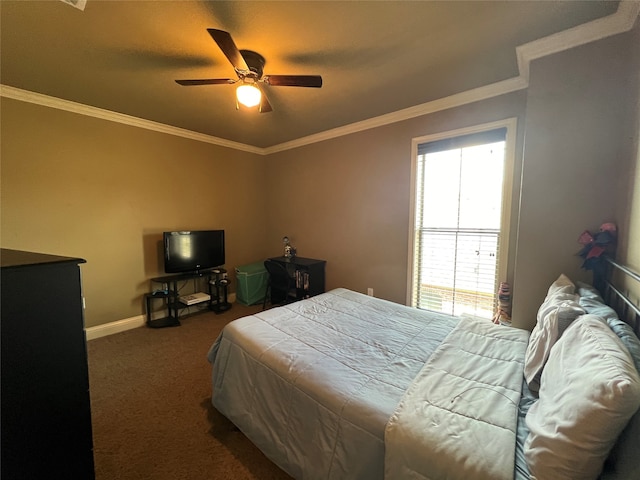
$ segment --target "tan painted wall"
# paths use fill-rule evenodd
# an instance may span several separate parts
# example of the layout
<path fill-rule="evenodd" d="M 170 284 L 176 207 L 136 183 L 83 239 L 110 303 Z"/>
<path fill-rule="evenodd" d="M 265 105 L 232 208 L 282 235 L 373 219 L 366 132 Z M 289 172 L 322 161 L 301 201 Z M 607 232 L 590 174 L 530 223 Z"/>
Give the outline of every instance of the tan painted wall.
<path fill-rule="evenodd" d="M 575 280 L 591 281 L 591 274 L 581 269 L 581 259 L 575 256 L 580 247 L 576 240 L 584 229 L 596 229 L 605 221 L 622 222 L 617 207 L 628 186 L 629 166 L 635 123 L 632 99 L 637 95 L 637 87 L 632 80 L 638 76 L 632 58 L 640 52 L 633 42 L 633 33 L 626 33 L 541 59 L 531 64 L 531 76 L 528 90 L 519 239 L 513 292 L 514 302 L 513 316 L 523 327 L 530 328 L 535 324 L 535 313 L 552 281 L 562 272 Z"/>
<path fill-rule="evenodd" d="M 268 229 L 270 248 L 279 250 L 281 237 L 288 234 L 301 256 L 327 259 L 327 288 L 342 286 L 365 293 L 368 287 L 373 288 L 375 296 L 401 303 L 406 303 L 407 287 L 410 193 L 411 149 L 412 139 L 426 135 L 524 115 L 526 93 L 518 92 L 488 100 L 284 152 L 270 155 L 268 177 L 270 203 Z M 510 241 L 515 246 L 519 190 L 516 186 L 519 182 L 521 157 L 517 156 L 514 177 L 515 189 L 513 198 L 514 228 Z"/>
<path fill-rule="evenodd" d="M 370 286 L 379 297 L 402 303 L 406 302 L 409 217 L 411 138 L 512 117 L 519 121 L 510 246 L 510 280 L 514 285 L 514 324 L 529 329 L 548 284 L 562 271 L 576 278 L 589 278 L 579 267 L 576 238 L 583 229 L 596 227 L 604 220 L 620 221 L 622 230 L 636 236 L 640 228 L 637 184 L 628 182 L 634 166 L 638 172 L 638 118 L 637 99 L 638 62 L 630 61 L 638 52 L 636 31 L 538 60 L 531 65 L 531 88 L 523 91 L 264 157 L 2 98 L 1 151 L 2 199 L 1 246 L 87 258 L 83 268 L 88 327 L 143 314 L 142 294 L 150 289 L 148 279 L 162 272 L 157 246 L 162 230 L 186 228 L 224 228 L 227 232 L 228 268 L 282 253 L 282 235 L 289 235 L 301 256 L 327 259 L 327 288 L 343 286 L 364 292 Z M 625 221 L 626 204 L 633 204 Z M 636 237 L 625 241 L 639 245 Z"/>
<path fill-rule="evenodd" d="M 226 229 L 228 268 L 262 259 L 267 254 L 260 239 L 266 235 L 264 179 L 266 165 L 264 157 L 203 143 L 2 98 L 1 193 L 1 247 L 81 257 L 87 260 L 82 270 L 86 304 L 86 325 L 93 326 L 143 314 L 142 294 L 150 290 L 149 278 L 164 274 L 161 254 L 158 249 L 162 231 L 177 229 Z"/>
<path fill-rule="evenodd" d="M 628 174 L 623 175 L 621 191 L 625 194 L 620 196 L 618 208 L 620 223 L 619 253 L 618 258 L 620 262 L 629 266 L 637 272 L 640 272 L 640 26 L 636 26 L 635 30 L 631 33 L 632 44 L 636 46 L 635 53 L 630 59 L 630 69 L 632 73 L 630 78 L 631 92 L 628 98 L 628 105 L 633 110 L 632 119 L 629 126 L 630 135 L 633 134 L 632 141 L 629 146 L 629 165 L 627 170 Z M 624 276 L 623 290 L 628 292 L 635 301 L 640 307 L 640 285 Z M 632 89 L 635 84 L 635 91 Z"/>
<path fill-rule="evenodd" d="M 629 59 L 639 51 L 632 47 L 632 32 L 536 61 L 531 67 L 531 87 L 526 91 L 442 112 L 273 155 L 269 159 L 270 208 L 269 243 L 276 249 L 283 234 L 289 234 L 300 255 L 327 259 L 327 288 L 343 286 L 363 292 L 371 286 L 377 296 L 404 304 L 407 290 L 407 253 L 409 225 L 410 147 L 412 138 L 514 116 L 519 116 L 518 155 L 522 154 L 522 139 L 524 135 L 524 155 L 516 159 L 510 243 L 509 282 L 514 283 L 513 314 L 515 326 L 530 329 L 535 323 L 535 314 L 551 282 L 563 271 L 577 280 L 591 281 L 590 274 L 580 269 L 577 238 L 585 228 L 596 228 L 604 221 L 619 221 L 617 213 L 620 197 L 637 186 L 628 182 L 630 146 L 634 131 L 634 112 L 628 108 L 637 73 Z"/>

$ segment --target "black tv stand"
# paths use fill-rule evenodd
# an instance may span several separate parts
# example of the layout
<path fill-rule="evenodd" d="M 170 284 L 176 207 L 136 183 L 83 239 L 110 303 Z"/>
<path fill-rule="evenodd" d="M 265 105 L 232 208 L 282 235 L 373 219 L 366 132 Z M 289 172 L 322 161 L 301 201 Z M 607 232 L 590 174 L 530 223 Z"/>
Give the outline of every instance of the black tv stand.
<path fill-rule="evenodd" d="M 224 269 L 214 269 L 211 273 L 208 283 L 208 292 L 211 298 L 216 298 L 218 301 L 210 303 L 210 309 L 214 311 L 217 314 L 221 313 L 230 309 L 231 305 L 228 301 L 228 289 L 229 281 L 227 275 L 227 271 Z"/>
<path fill-rule="evenodd" d="M 228 300 L 228 280 L 226 276 L 226 271 L 223 267 L 209 270 L 204 270 L 152 278 L 152 292 L 145 294 L 146 314 L 146 325 L 151 328 L 159 328 L 179 326 L 181 312 L 190 307 L 206 302 L 208 309 L 220 314 L 232 307 Z M 191 280 L 205 277 L 210 298 L 201 302 L 189 305 L 180 302 L 180 296 L 178 286 L 179 282 Z M 152 302 L 158 299 L 164 301 L 167 316 L 159 319 L 152 319 Z M 167 285 L 166 289 L 153 289 L 154 283 Z"/>

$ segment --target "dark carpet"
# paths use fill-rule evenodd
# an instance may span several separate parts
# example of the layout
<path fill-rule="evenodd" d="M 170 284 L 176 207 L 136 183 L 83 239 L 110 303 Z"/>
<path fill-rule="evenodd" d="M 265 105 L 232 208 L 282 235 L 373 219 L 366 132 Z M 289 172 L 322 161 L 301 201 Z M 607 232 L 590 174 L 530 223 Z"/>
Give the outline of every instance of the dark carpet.
<path fill-rule="evenodd" d="M 178 327 L 152 329 L 144 327 L 89 341 L 88 350 L 95 461 L 97 480 L 134 479 L 174 480 L 179 479 L 287 479 L 291 478 L 266 458 L 248 439 L 211 405 L 211 366 L 205 358 L 209 348 L 225 324 L 236 318 L 259 311 L 262 307 L 234 304 L 230 310 L 218 316 L 210 311 L 181 319 L 182 325 Z"/>

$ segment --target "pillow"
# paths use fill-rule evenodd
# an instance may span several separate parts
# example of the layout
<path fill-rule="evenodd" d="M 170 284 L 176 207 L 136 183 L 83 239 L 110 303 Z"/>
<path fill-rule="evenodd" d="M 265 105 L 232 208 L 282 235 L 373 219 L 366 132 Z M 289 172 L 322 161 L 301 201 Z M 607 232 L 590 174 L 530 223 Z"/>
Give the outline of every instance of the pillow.
<path fill-rule="evenodd" d="M 580 299 L 579 300 L 580 305 L 587 313 L 599 316 L 606 320 L 611 319 L 618 319 L 618 316 L 614 309 L 604 303 L 604 302 L 598 291 L 592 286 L 581 282 L 577 282 L 577 288 Z"/>
<path fill-rule="evenodd" d="M 631 326 L 618 318 L 606 318 L 607 323 L 611 329 L 618 337 L 630 353 L 637 370 L 640 372 L 640 341 L 634 332 Z"/>
<path fill-rule="evenodd" d="M 545 300 L 557 294 L 562 293 L 574 294 L 576 286 L 565 274 L 561 274 L 551 285 L 548 290 L 546 299 Z"/>
<path fill-rule="evenodd" d="M 531 391 L 537 392 L 539 388 L 540 378 L 551 349 L 569 325 L 577 318 L 585 313 L 578 303 L 578 296 L 572 293 L 575 288 L 565 275 L 561 275 L 559 279 L 551 286 L 545 300 L 538 310 L 537 323 L 531 334 L 525 355 L 524 376 Z"/>
<path fill-rule="evenodd" d="M 631 419 L 617 441 L 605 463 L 605 469 L 602 475 L 602 480 L 607 480 L 611 478 L 640 478 L 640 455 L 638 455 L 638 438 L 640 438 L 640 409 Z M 631 355 L 637 371 L 640 372 L 640 341 L 629 325 L 619 319 L 614 309 L 604 303 L 598 291 L 590 285 L 576 281 L 577 292 L 580 296 L 579 305 L 589 313 L 603 317 L 611 329 L 620 339 Z"/>
<path fill-rule="evenodd" d="M 618 439 L 605 463 L 605 469 L 601 477 L 604 480 L 611 478 L 640 478 L 640 455 L 638 455 L 638 438 L 640 438 L 640 410 L 635 413 Z M 576 281 L 577 290 L 580 297 L 579 305 L 589 313 L 600 316 L 606 320 L 609 326 L 622 342 L 630 353 L 638 372 L 640 372 L 640 341 L 629 325 L 619 319 L 614 309 L 604 303 L 600 294 L 593 286 Z"/>
<path fill-rule="evenodd" d="M 626 348 L 602 318 L 592 315 L 585 315 L 570 326 L 552 350 L 542 376 L 539 399 L 528 412 L 526 422 L 530 432 L 525 443 L 525 456 L 532 478 L 562 480 L 596 479 L 601 471 L 606 457 L 631 417 L 640 408 L 640 377 Z"/>
<path fill-rule="evenodd" d="M 603 303 L 602 299 L 583 297 L 579 297 L 579 303 L 580 307 L 584 309 L 587 313 L 601 317 L 606 320 L 613 320 L 618 319 L 618 315 L 614 309 L 607 305 Z"/>
<path fill-rule="evenodd" d="M 638 455 L 638 440 L 640 437 L 640 409 L 633 416 L 618 439 L 606 463 L 607 471 L 603 473 L 602 480 L 606 480 L 609 478 L 640 478 L 640 455 Z M 630 326 L 621 320 L 616 319 L 607 319 L 607 323 L 611 329 L 623 343 L 631 355 L 637 371 L 640 372 L 640 341 Z"/>
<path fill-rule="evenodd" d="M 557 316 L 558 338 L 577 317 L 587 312 L 579 304 L 579 298 L 577 295 L 562 293 L 545 300 L 538 310 L 537 319 L 538 324 L 547 322 L 550 316 Z M 561 315 L 555 315 L 559 309 L 562 309 Z M 570 310 L 575 313 L 572 315 L 563 310 Z"/>
<path fill-rule="evenodd" d="M 591 285 L 578 281 L 576 284 L 577 292 L 580 297 L 589 298 L 593 298 L 597 299 L 601 302 L 603 302 L 602 298 L 599 291 Z"/>

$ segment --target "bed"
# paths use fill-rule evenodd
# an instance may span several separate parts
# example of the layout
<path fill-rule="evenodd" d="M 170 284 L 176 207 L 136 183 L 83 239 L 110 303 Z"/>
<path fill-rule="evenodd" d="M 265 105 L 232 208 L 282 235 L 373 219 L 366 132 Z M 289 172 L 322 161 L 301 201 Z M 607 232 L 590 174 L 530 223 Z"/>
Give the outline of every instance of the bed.
<path fill-rule="evenodd" d="M 640 342 L 637 336 L 638 312 L 624 308 L 624 319 L 603 301 L 599 291 L 561 276 L 550 286 L 532 333 L 469 316 L 455 317 L 414 309 L 341 288 L 295 303 L 268 310 L 228 323 L 207 353 L 212 368 L 213 406 L 229 419 L 275 463 L 295 479 L 528 479 L 600 478 L 604 480 L 640 478 L 640 375 Z M 606 292 L 620 292 L 610 284 Z"/>

